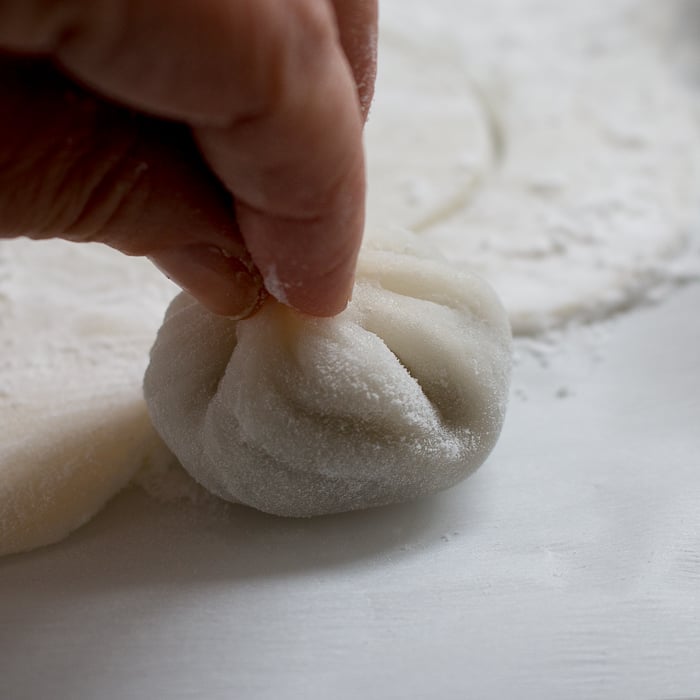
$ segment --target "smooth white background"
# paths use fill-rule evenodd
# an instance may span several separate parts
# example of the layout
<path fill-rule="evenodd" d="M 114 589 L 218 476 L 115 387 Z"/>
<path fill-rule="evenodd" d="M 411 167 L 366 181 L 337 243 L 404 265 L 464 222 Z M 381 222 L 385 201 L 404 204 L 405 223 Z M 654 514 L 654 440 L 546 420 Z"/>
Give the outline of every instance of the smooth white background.
<path fill-rule="evenodd" d="M 552 345 L 520 343 L 510 410 L 502 439 L 486 465 L 472 478 L 444 494 L 406 505 L 312 520 L 284 520 L 234 506 L 215 512 L 187 505 L 159 505 L 134 488 L 118 497 L 95 520 L 58 545 L 0 560 L 0 697 L 5 699 L 278 698 L 673 698 L 700 696 L 700 286 L 693 286 L 654 307 L 637 310 L 598 326 L 571 331 Z"/>

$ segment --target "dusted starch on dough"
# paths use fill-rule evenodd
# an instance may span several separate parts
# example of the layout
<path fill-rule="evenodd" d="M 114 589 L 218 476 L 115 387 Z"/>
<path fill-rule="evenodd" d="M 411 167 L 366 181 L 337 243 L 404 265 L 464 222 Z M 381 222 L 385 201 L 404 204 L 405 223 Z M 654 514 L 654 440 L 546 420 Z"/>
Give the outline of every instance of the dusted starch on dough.
<path fill-rule="evenodd" d="M 374 242 L 361 253 L 353 299 L 343 314 L 331 319 L 308 318 L 271 299 L 253 318 L 237 322 L 211 314 L 184 292 L 172 302 L 154 346 L 144 384 L 147 405 L 155 427 L 188 472 L 207 489 L 222 498 L 283 516 L 311 516 L 403 501 L 450 487 L 475 470 L 492 450 L 504 421 L 511 362 L 511 336 L 507 315 L 493 291 L 481 278 L 427 254 L 412 237 Z"/>
<path fill-rule="evenodd" d="M 411 229 L 456 265 L 473 267 L 499 291 L 516 335 L 535 335 L 610 315 L 660 298 L 682 282 L 699 278 L 696 252 L 697 194 L 700 191 L 697 42 L 692 32 L 694 14 L 686 2 L 608 1 L 564 4 L 555 0 L 382 0 L 378 82 L 366 135 L 368 157 L 368 246 L 373 232 L 392 225 Z M 260 319 L 237 325 L 210 319 L 185 298 L 172 310 L 159 344 L 169 335 L 183 334 L 183 348 L 173 348 L 173 371 L 162 363 L 152 368 L 172 379 L 173 387 L 152 386 L 151 410 L 192 472 L 230 497 L 263 504 L 281 484 L 318 504 L 323 483 L 345 505 L 363 498 L 361 484 L 377 497 L 402 497 L 456 479 L 479 461 L 494 438 L 498 419 L 484 435 L 461 412 L 467 379 L 450 380 L 454 397 L 439 389 L 439 361 L 425 369 L 419 359 L 450 353 L 451 342 L 442 319 L 449 309 L 413 297 L 409 279 L 399 291 L 369 271 L 369 248 L 364 254 L 354 305 L 340 318 L 327 322 L 300 320 L 282 309 L 266 308 Z M 95 515 L 112 496 L 130 482 L 159 497 L 170 493 L 177 470 L 151 428 L 142 398 L 143 374 L 157 328 L 176 288 L 145 261 L 127 258 L 96 244 L 76 245 L 61 241 L 0 240 L 0 556 L 57 541 Z M 180 323 L 205 327 L 223 350 L 189 337 Z M 255 338 L 267 334 L 284 340 L 284 347 L 268 347 Z M 185 378 L 186 371 L 208 376 L 209 386 Z M 379 348 L 366 372 L 368 345 Z M 478 449 L 456 427 L 466 424 Z M 476 361 L 483 362 L 486 345 L 477 345 Z M 294 502 L 282 488 L 278 500 L 288 505 Z M 220 363 L 209 376 L 208 364 L 214 354 Z M 478 407 L 484 393 L 478 389 L 470 406 Z M 160 394 L 172 389 L 173 407 Z M 330 457 L 332 443 L 346 450 Z M 382 317 L 373 301 L 382 299 Z"/>

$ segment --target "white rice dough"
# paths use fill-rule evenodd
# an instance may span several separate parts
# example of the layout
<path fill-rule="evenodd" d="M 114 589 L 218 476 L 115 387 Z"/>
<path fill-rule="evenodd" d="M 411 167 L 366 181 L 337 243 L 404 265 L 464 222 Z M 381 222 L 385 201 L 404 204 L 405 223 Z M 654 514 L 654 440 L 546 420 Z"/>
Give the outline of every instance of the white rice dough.
<path fill-rule="evenodd" d="M 402 501 L 452 486 L 480 465 L 494 446 L 504 419 L 510 372 L 510 330 L 507 316 L 493 291 L 478 276 L 425 254 L 408 239 L 365 249 L 361 255 L 353 298 L 347 310 L 331 320 L 306 317 L 272 300 L 251 319 L 237 322 L 212 315 L 184 292 L 172 302 L 152 351 L 143 389 L 155 427 L 188 472 L 213 494 L 278 515 L 310 516 Z"/>
<path fill-rule="evenodd" d="M 427 3 L 420 0 L 388 0 L 382 3 L 377 100 L 368 125 L 370 230 L 398 224 L 421 233 L 453 262 L 474 266 L 500 292 L 516 335 L 540 333 L 574 321 L 593 321 L 645 301 L 667 285 L 700 275 L 698 260 L 686 257 L 700 208 L 700 133 L 698 128 L 697 67 L 700 63 L 700 42 L 678 37 L 685 24 L 697 25 L 688 16 L 692 3 L 622 0 L 588 3 L 561 3 L 554 0 L 443 0 Z M 694 83 L 683 77 L 694 66 Z"/>
<path fill-rule="evenodd" d="M 379 84 L 367 131 L 370 229 L 409 228 L 424 237 L 453 263 L 472 266 L 490 281 L 503 299 L 516 335 L 535 334 L 572 322 L 594 320 L 642 302 L 678 281 L 697 274 L 696 260 L 688 255 L 700 190 L 700 136 L 697 93 L 700 58 L 695 5 L 687 1 L 627 0 L 567 4 L 554 0 L 382 0 Z M 144 261 L 127 259 L 107 249 L 56 242 L 0 241 L 0 500 L 0 553 L 27 550 L 59 539 L 97 512 L 105 501 L 149 465 L 168 461 L 147 419 L 140 388 L 148 352 L 174 288 Z"/>
<path fill-rule="evenodd" d="M 175 288 L 144 261 L 127 259 L 111 250 L 95 245 L 76 245 L 55 241 L 36 243 L 18 240 L 0 242 L 0 427 L 0 555 L 26 550 L 60 540 L 99 511 L 143 466 L 168 463 L 171 459 L 150 424 L 140 389 L 148 348 L 157 329 L 164 305 Z"/>

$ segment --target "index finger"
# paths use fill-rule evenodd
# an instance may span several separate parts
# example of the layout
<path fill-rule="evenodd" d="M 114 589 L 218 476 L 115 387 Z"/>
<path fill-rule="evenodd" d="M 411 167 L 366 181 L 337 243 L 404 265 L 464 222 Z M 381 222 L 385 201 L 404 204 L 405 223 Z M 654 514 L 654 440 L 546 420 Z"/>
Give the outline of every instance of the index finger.
<path fill-rule="evenodd" d="M 237 217 L 245 242 L 270 291 L 278 299 L 310 314 L 331 315 L 343 309 L 349 297 L 364 224 L 365 175 L 362 142 L 363 110 L 359 99 L 369 88 L 358 89 L 326 3 L 309 3 L 324 8 L 324 14 L 313 18 L 305 30 L 315 34 L 303 40 L 304 46 L 289 53 L 270 108 L 227 128 L 196 129 L 200 145 L 217 172 L 235 195 Z M 359 76 L 368 71 L 366 63 L 354 63 Z"/>

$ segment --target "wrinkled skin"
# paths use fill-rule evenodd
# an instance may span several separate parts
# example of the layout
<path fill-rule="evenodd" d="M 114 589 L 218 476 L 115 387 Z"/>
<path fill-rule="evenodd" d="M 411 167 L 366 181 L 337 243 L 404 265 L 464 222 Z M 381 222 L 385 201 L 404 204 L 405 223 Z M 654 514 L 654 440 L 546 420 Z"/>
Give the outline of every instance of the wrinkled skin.
<path fill-rule="evenodd" d="M 61 238 L 105 243 L 127 254 L 146 256 L 212 311 L 236 317 L 250 315 L 265 296 L 260 276 L 272 293 L 301 311 L 325 317 L 343 310 L 349 296 L 364 222 L 364 169 L 362 130 L 374 87 L 376 48 L 376 0 L 41 0 L 0 0 L 0 237 Z"/>

